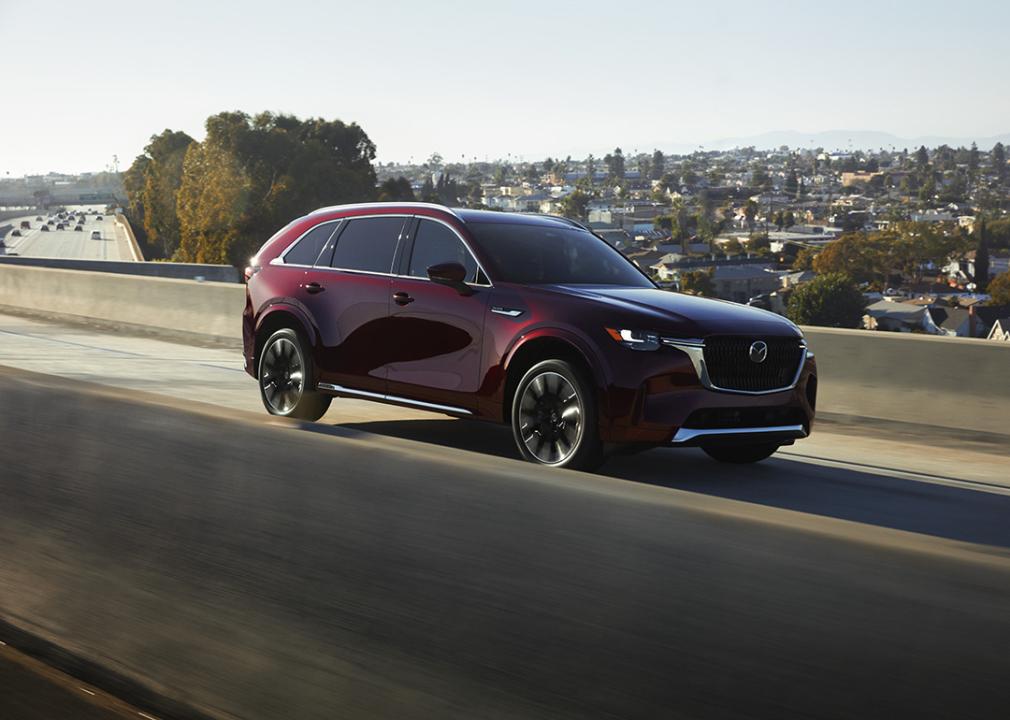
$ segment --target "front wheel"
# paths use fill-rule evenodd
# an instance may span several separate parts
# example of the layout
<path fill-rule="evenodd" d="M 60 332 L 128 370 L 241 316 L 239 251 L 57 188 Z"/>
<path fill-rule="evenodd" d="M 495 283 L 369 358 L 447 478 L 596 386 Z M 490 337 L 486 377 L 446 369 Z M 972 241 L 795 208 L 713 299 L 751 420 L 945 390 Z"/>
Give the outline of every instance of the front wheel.
<path fill-rule="evenodd" d="M 759 444 L 757 445 L 735 445 L 703 447 L 704 452 L 714 459 L 720 462 L 735 464 L 746 464 L 758 462 L 767 458 L 776 452 L 779 446 L 775 444 Z"/>
<path fill-rule="evenodd" d="M 258 374 L 261 398 L 265 407 L 270 414 L 312 421 L 320 419 L 329 407 L 332 397 L 317 392 L 315 382 L 315 369 L 305 343 L 296 331 L 287 328 L 276 331 L 269 337 L 261 353 Z"/>
<path fill-rule="evenodd" d="M 593 471 L 603 460 L 602 444 L 599 437 L 596 402 L 591 383 L 573 365 L 561 360 L 546 360 L 535 365 L 527 371 L 517 386 L 512 405 L 512 428 L 517 447 L 525 460 L 543 465 Z"/>

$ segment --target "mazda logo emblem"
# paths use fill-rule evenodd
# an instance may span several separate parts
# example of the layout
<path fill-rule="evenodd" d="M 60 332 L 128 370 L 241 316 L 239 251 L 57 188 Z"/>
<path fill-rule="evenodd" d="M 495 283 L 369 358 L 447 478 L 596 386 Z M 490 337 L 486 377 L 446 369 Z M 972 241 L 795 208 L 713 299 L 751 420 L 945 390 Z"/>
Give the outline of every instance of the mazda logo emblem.
<path fill-rule="evenodd" d="M 764 341 L 755 341 L 750 345 L 749 352 L 749 357 L 752 362 L 757 363 L 762 363 L 767 359 L 768 347 Z"/>

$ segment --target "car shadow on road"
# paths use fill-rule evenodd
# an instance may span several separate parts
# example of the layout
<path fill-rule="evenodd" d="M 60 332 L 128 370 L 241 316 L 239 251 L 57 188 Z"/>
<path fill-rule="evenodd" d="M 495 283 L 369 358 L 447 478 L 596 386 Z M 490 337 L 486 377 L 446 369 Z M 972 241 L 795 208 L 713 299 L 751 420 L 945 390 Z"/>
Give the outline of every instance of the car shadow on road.
<path fill-rule="evenodd" d="M 632 455 L 614 455 L 596 472 L 600 475 L 657 486 L 940 537 L 960 541 L 1010 547 L 1010 496 L 876 473 L 870 468 L 855 469 L 821 464 L 793 457 L 778 456 L 754 465 L 737 466 L 718 463 L 696 449 L 659 448 Z M 466 450 L 508 459 L 519 459 L 509 428 L 486 423 L 447 419 L 413 420 L 343 423 L 336 427 Z"/>

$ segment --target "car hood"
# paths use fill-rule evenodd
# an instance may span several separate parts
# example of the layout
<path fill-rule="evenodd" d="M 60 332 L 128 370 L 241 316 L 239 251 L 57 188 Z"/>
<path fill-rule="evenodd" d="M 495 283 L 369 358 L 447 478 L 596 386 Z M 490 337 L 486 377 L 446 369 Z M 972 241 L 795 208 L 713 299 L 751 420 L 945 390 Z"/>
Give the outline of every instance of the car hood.
<path fill-rule="evenodd" d="M 608 307 L 625 322 L 637 322 L 637 326 L 629 329 L 651 330 L 666 334 L 695 338 L 724 334 L 777 337 L 802 337 L 802 333 L 796 325 L 784 317 L 762 309 L 721 300 L 705 298 L 654 288 L 641 288 L 613 286 L 557 285 L 551 287 L 558 292 L 582 297 Z M 639 317 L 628 318 L 628 313 Z"/>

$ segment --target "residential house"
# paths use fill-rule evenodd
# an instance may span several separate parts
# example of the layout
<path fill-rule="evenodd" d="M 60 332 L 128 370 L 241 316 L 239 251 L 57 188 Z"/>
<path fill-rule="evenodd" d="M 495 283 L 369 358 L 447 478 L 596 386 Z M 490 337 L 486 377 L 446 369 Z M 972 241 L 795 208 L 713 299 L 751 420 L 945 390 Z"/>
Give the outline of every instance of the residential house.
<path fill-rule="evenodd" d="M 882 300 L 867 307 L 864 312 L 863 324 L 866 329 L 873 330 L 905 332 L 923 329 L 923 318 L 926 313 L 927 307 L 912 303 L 887 300 Z"/>
<path fill-rule="evenodd" d="M 716 265 L 712 278 L 717 297 L 740 303 L 746 303 L 750 298 L 770 292 L 779 288 L 778 276 L 771 269 L 771 265 L 751 265 Z"/>

